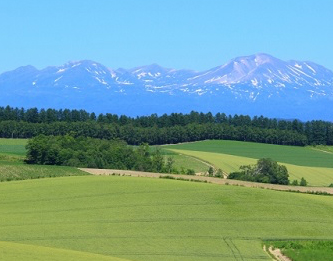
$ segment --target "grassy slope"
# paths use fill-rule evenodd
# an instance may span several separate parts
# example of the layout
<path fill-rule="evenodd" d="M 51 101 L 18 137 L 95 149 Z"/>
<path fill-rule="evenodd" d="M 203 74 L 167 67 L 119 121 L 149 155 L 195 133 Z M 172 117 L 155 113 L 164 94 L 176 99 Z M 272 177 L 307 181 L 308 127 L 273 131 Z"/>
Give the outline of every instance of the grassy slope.
<path fill-rule="evenodd" d="M 310 147 L 305 148 L 301 147 L 282 146 L 244 142 L 232 141 L 207 141 L 169 146 L 165 146 L 162 148 L 172 150 L 178 153 L 191 155 L 209 162 L 226 172 L 237 171 L 241 165 L 254 164 L 258 158 L 269 157 L 287 166 L 290 176 L 290 180 L 299 180 L 303 177 L 308 181 L 310 186 L 327 186 L 333 182 L 333 167 L 330 166 L 333 164 L 333 154 L 328 153 L 321 151 L 315 150 Z"/>
<path fill-rule="evenodd" d="M 333 201 L 331 197 L 273 191 L 269 190 L 167 180 L 126 177 L 85 176 L 8 182 L 0 184 L 0 241 L 80 251 L 140 261 L 159 261 L 262 260 L 271 260 L 262 250 L 260 240 L 265 239 L 313 238 L 318 239 L 333 239 Z"/>
<path fill-rule="evenodd" d="M 56 166 L 38 165 L 29 165 L 22 163 L 26 153 L 25 147 L 27 140 L 25 139 L 0 139 L 0 182 L 3 181 L 15 180 L 30 179 L 49 177 L 87 175 L 87 173 L 81 171 L 75 168 L 71 167 Z"/>
<path fill-rule="evenodd" d="M 249 158 L 218 153 L 203 152 L 199 151 L 181 150 L 173 150 L 176 152 L 190 155 L 194 157 L 200 158 L 213 164 L 216 168 L 220 168 L 224 171 L 228 173 L 239 170 L 240 165 L 256 164 L 256 159 Z M 310 186 L 327 186 L 333 182 L 333 168 L 306 167 L 289 164 L 281 163 L 287 167 L 290 177 L 289 179 L 292 180 L 296 179 L 299 180 L 303 177 L 307 180 Z"/>
<path fill-rule="evenodd" d="M 222 140 L 209 140 L 200 142 L 180 144 L 169 146 L 164 146 L 164 148 L 172 149 L 187 150 L 200 151 L 232 155 L 256 159 L 263 158 L 271 158 L 276 161 L 300 166 L 321 167 L 333 168 L 333 154 L 328 153 L 321 151 L 312 149 L 312 147 L 305 147 L 287 146 L 266 144 L 234 141 Z"/>
<path fill-rule="evenodd" d="M 0 138 L 0 153 L 3 154 L 8 154 L 12 155 L 25 156 L 26 150 L 25 151 L 25 146 L 27 143 L 27 139 L 6 139 Z"/>
<path fill-rule="evenodd" d="M 314 150 L 318 150 L 325 151 L 329 153 L 333 154 L 333 146 L 326 146 L 322 145 L 318 145 L 314 147 L 308 147 Z"/>
<path fill-rule="evenodd" d="M 0 242 L 0 260 L 7 261 L 15 261 L 19 260 L 30 261 L 60 261 L 69 260 L 92 261 L 131 261 L 129 260 L 121 259 L 113 257 L 100 255 L 96 254 L 82 252 L 69 250 L 38 246 L 34 245 L 21 244 L 10 242 Z"/>
<path fill-rule="evenodd" d="M 171 150 L 161 149 L 162 153 L 165 158 L 170 157 L 174 158 L 174 162 L 173 167 L 175 168 L 179 171 L 181 171 L 182 167 L 185 171 L 188 169 L 193 169 L 196 173 L 200 172 L 204 172 L 208 171 L 209 166 L 198 159 L 192 157 L 188 155 L 181 154 L 173 152 Z"/>

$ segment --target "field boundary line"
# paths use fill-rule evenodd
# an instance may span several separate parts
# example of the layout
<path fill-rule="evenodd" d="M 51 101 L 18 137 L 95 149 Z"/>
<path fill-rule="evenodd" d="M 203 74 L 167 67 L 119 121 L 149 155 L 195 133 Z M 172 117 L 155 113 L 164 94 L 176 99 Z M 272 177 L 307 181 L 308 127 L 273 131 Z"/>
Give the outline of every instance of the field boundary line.
<path fill-rule="evenodd" d="M 325 193 L 333 195 L 333 188 L 327 187 L 313 187 L 282 185 L 263 183 L 252 182 L 236 180 L 228 179 L 214 178 L 216 177 L 199 176 L 185 175 L 173 174 L 159 173 L 136 171 L 128 170 L 106 169 L 79 168 L 78 169 L 93 175 L 104 175 L 108 176 L 115 175 L 137 177 L 145 177 L 150 178 L 171 177 L 175 179 L 179 178 L 191 181 L 192 180 L 205 182 L 222 185 L 231 185 L 247 187 L 256 188 L 269 189 L 273 190 L 294 192 L 311 193 Z"/>
<path fill-rule="evenodd" d="M 228 243 L 227 238 L 223 238 L 223 240 L 227 246 L 230 250 L 233 256 L 236 261 L 238 260 L 238 258 L 232 246 Z M 231 241 L 230 238 L 229 240 Z"/>

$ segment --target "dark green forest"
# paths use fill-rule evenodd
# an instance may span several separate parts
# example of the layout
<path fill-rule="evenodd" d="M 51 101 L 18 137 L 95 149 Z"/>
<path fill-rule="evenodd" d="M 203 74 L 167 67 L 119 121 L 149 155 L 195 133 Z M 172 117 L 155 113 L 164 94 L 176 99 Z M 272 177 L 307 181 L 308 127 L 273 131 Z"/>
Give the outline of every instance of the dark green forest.
<path fill-rule="evenodd" d="M 333 145 L 333 123 L 319 120 L 304 122 L 297 120 L 289 120 L 273 119 L 260 116 L 251 117 L 247 115 L 227 115 L 223 113 L 201 113 L 193 111 L 188 114 L 176 113 L 160 115 L 154 114 L 149 116 L 131 117 L 107 113 L 98 115 L 81 110 L 69 110 L 41 109 L 33 108 L 28 109 L 8 107 L 0 107 L 0 138 L 31 138 L 40 134 L 57 136 L 69 134 L 74 137 L 87 137 L 111 140 L 116 139 L 124 140 L 131 145 L 139 145 L 143 143 L 147 143 L 152 145 L 177 143 L 210 139 L 217 139 L 247 141 L 275 144 L 304 146 L 309 145 Z"/>

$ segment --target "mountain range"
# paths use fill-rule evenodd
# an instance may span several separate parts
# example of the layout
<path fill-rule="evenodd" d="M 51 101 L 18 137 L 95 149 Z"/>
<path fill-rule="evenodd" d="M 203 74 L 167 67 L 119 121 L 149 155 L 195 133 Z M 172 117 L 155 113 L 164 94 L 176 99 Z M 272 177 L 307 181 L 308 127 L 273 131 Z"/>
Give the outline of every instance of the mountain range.
<path fill-rule="evenodd" d="M 284 61 L 267 54 L 260 53 L 254 55 L 238 57 L 221 66 L 204 71 L 180 70 L 165 68 L 155 64 L 128 69 L 111 69 L 97 62 L 86 60 L 69 62 L 61 66 L 52 66 L 39 70 L 32 66 L 25 66 L 0 74 L 0 106 L 8 105 L 22 107 L 83 109 L 96 112 L 107 112 L 135 116 L 155 113 L 188 112 L 192 110 L 207 112 L 223 112 L 233 114 L 261 115 L 280 118 L 297 118 L 303 120 L 320 119 L 333 121 L 333 72 L 322 66 L 312 62 L 294 61 Z"/>

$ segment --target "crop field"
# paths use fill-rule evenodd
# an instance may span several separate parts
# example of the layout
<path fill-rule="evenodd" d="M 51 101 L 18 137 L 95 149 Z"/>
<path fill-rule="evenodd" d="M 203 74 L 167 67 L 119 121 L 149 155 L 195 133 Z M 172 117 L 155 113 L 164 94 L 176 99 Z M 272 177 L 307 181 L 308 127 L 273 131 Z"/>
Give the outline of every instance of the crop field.
<path fill-rule="evenodd" d="M 311 186 L 327 186 L 333 182 L 333 154 L 313 149 L 310 147 L 300 147 L 284 146 L 232 141 L 204 141 L 192 143 L 167 146 L 163 146 L 164 149 L 168 149 L 178 153 L 185 154 L 210 162 L 210 163 L 228 173 L 238 170 L 241 165 L 255 164 L 258 158 L 268 157 L 279 162 L 287 167 L 290 175 L 290 180 L 305 178 Z"/>
<path fill-rule="evenodd" d="M 333 201 L 331 196 L 324 196 L 282 192 L 260 189 L 170 180 L 111 176 L 81 176 L 6 182 L 0 184 L 0 260 L 7 260 L 32 260 L 77 260 L 152 261 L 241 260 L 272 260 L 262 249 L 262 240 L 315 239 L 333 240 Z"/>
<path fill-rule="evenodd" d="M 259 143 L 222 140 L 208 140 L 197 142 L 180 144 L 169 146 L 163 146 L 163 148 L 184 150 L 199 151 L 232 155 L 255 159 L 264 158 L 271 158 L 276 161 L 294 165 L 316 167 L 322 167 L 333 168 L 333 154 L 327 153 L 324 152 L 312 147 L 305 147 L 289 146 L 265 144 Z"/>
<path fill-rule="evenodd" d="M 1 138 L 0 141 L 0 154 L 7 154 L 21 156 L 25 156 L 26 150 L 25 151 L 25 146 L 27 143 L 27 139 L 5 139 Z"/>

